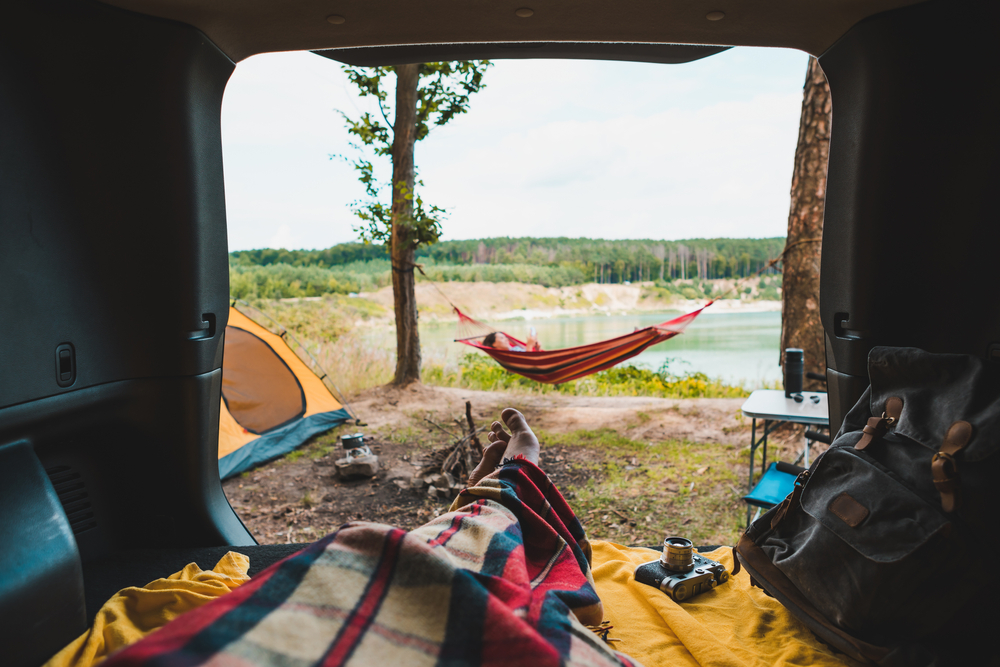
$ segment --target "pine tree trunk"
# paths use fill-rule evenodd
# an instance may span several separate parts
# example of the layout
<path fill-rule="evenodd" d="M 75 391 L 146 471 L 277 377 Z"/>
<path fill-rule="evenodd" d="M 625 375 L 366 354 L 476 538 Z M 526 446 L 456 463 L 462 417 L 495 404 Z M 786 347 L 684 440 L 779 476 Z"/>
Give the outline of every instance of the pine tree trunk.
<path fill-rule="evenodd" d="M 421 361 L 414 270 L 415 246 L 410 237 L 409 221 L 412 215 L 412 200 L 404 197 L 404 191 L 413 194 L 414 178 L 414 151 L 416 136 L 416 104 L 419 73 L 417 63 L 395 66 L 397 77 L 392 162 L 393 166 L 392 187 L 392 212 L 391 255 L 394 304 L 397 344 L 397 359 L 393 385 L 405 385 L 420 380 Z"/>
<path fill-rule="evenodd" d="M 815 240 L 822 237 L 829 151 L 832 105 L 829 85 L 817 59 L 809 58 L 791 188 L 791 203 L 787 231 L 786 251 L 783 261 L 782 328 L 781 349 L 792 347 L 804 349 L 805 372 L 825 373 L 826 366 L 824 333 L 820 317 L 819 294 L 821 243 Z M 806 390 L 826 390 L 820 381 L 805 379 Z"/>

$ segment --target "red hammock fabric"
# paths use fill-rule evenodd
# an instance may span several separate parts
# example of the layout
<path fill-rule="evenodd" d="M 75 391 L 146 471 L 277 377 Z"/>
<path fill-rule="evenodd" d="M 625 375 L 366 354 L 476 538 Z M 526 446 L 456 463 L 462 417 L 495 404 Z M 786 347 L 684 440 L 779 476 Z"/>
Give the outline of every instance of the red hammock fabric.
<path fill-rule="evenodd" d="M 471 318 L 455 308 L 459 318 L 459 331 L 463 334 L 456 341 L 481 350 L 493 358 L 505 369 L 539 382 L 554 384 L 568 382 L 611 367 L 639 354 L 648 347 L 667 340 L 682 332 L 704 309 L 711 305 L 711 301 L 700 309 L 666 322 L 648 327 L 605 341 L 569 348 L 528 352 L 505 351 L 482 345 L 479 341 L 494 330 L 486 325 Z M 524 342 L 505 334 L 513 344 L 525 346 Z"/>

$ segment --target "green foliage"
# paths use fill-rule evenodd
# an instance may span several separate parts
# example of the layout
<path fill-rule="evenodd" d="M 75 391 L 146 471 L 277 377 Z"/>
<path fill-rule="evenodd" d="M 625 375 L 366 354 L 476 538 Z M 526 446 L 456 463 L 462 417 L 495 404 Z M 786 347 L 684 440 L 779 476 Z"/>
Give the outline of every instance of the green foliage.
<path fill-rule="evenodd" d="M 386 259 L 378 259 L 365 262 L 355 262 L 332 268 L 283 264 L 252 265 L 245 261 L 244 257 L 230 260 L 230 292 L 234 297 L 246 300 L 263 299 L 297 298 L 373 291 L 391 284 L 390 262 Z M 581 272 L 573 268 L 526 265 L 431 265 L 424 268 L 428 279 L 438 282 L 469 282 L 473 281 L 529 283 L 552 288 L 584 283 L 586 279 Z M 427 280 L 418 274 L 418 281 Z"/>
<path fill-rule="evenodd" d="M 329 294 L 345 294 L 377 289 L 391 282 L 388 260 L 383 259 L 330 269 L 313 266 L 294 266 L 287 264 L 270 264 L 265 266 L 230 263 L 230 295 L 244 300 L 313 297 Z"/>
<path fill-rule="evenodd" d="M 349 161 L 365 188 L 367 198 L 353 203 L 352 210 L 362 223 L 354 229 L 366 243 L 389 244 L 394 224 L 404 224 L 407 230 L 406 238 L 414 247 L 434 243 L 441 234 L 440 222 L 445 215 L 445 209 L 432 205 L 426 208 L 421 197 L 404 182 L 390 185 L 379 181 L 375 173 L 375 166 L 371 158 L 392 158 L 396 140 L 389 101 L 388 79 L 395 78 L 396 68 L 392 66 L 363 68 L 344 66 L 344 71 L 361 96 L 376 98 L 381 118 L 367 112 L 355 119 L 340 111 L 350 134 L 358 141 L 352 144 L 358 155 Z M 418 77 L 414 142 L 427 137 L 432 127 L 445 125 L 456 116 L 468 112 L 471 95 L 482 89 L 484 72 L 490 65 L 489 61 L 428 62 L 418 66 Z M 399 217 L 398 209 L 394 220 L 392 197 L 387 203 L 384 197 L 386 189 L 393 191 L 393 196 L 411 201 L 411 214 L 405 220 Z M 414 185 L 423 186 L 418 178 Z"/>
<path fill-rule="evenodd" d="M 343 243 L 321 250 L 256 249 L 252 250 L 236 251 L 230 253 L 230 264 L 241 266 L 265 266 L 275 264 L 284 264 L 300 267 L 315 266 L 321 268 L 326 268 L 357 263 L 363 264 L 371 260 L 388 259 L 386 249 L 369 244 L 359 243 Z"/>
<path fill-rule="evenodd" d="M 781 253 L 786 241 L 780 237 L 756 239 L 694 239 L 667 241 L 649 239 L 615 240 L 572 238 L 514 238 L 498 237 L 492 238 L 442 242 L 421 251 L 422 258 L 453 264 L 468 263 L 491 264 L 526 263 L 553 266 L 575 266 L 595 281 L 614 282 L 656 280 L 682 277 L 682 257 L 688 258 L 683 271 L 684 277 L 704 279 L 745 277 L 764 267 L 767 262 Z M 695 257 L 700 253 L 706 258 L 699 269 Z"/>
<path fill-rule="evenodd" d="M 574 395 L 613 396 L 652 396 L 669 398 L 726 397 L 742 397 L 750 394 L 744 387 L 731 385 L 709 378 L 703 373 L 672 374 L 667 362 L 656 372 L 627 365 L 620 365 L 583 378 L 556 386 L 537 382 L 507 371 L 486 355 L 470 352 L 463 357 L 456 372 L 439 366 L 425 369 L 422 379 L 425 383 L 490 391 L 515 390 L 539 393 L 560 393 Z"/>
<path fill-rule="evenodd" d="M 680 241 L 576 239 L 564 238 L 493 238 L 464 241 L 444 241 L 419 249 L 417 259 L 436 280 L 487 280 L 495 282 L 528 282 L 550 286 L 558 286 L 591 282 L 654 281 L 657 286 L 681 297 L 683 287 L 693 288 L 700 298 L 711 296 L 712 287 L 703 278 L 737 278 L 749 275 L 781 252 L 786 240 L 779 238 L 760 239 L 691 239 Z M 387 257 L 384 248 L 356 243 L 348 243 L 321 250 L 251 250 L 231 253 L 231 264 L 239 266 L 284 264 L 325 268 L 353 266 Z M 693 251 L 700 250 L 716 258 L 706 264 L 710 275 L 694 280 L 689 277 L 698 275 L 695 268 L 686 272 L 690 280 L 679 282 L 679 267 L 675 262 L 672 276 L 668 256 L 682 246 Z M 760 282 L 780 287 L 780 275 L 769 275 Z"/>
<path fill-rule="evenodd" d="M 230 253 L 230 291 L 233 296 L 246 300 L 312 297 L 373 291 L 391 284 L 390 263 L 381 247 L 374 259 L 347 262 L 326 267 L 327 258 L 335 255 L 340 246 L 322 251 L 253 250 Z M 587 283 L 593 278 L 575 266 L 551 266 L 531 264 L 439 264 L 426 260 L 423 264 L 427 279 L 418 273 L 417 281 L 429 279 L 436 282 L 514 282 L 552 287 L 562 287 Z M 657 280 L 651 285 L 643 285 L 640 297 L 645 302 L 658 301 L 667 306 L 677 299 L 703 299 L 713 297 L 713 285 L 706 281 Z M 757 299 L 780 300 L 780 275 L 761 281 Z M 362 248 L 374 248 L 360 244 L 344 244 Z M 752 286 L 742 290 L 749 295 L 753 293 Z M 354 256 L 361 254 L 351 252 L 343 255 Z M 276 258 L 284 261 L 275 264 Z"/>
<path fill-rule="evenodd" d="M 471 265 L 425 265 L 424 270 L 428 279 L 439 282 L 457 281 L 462 282 L 484 281 L 491 282 L 516 282 L 541 285 L 547 287 L 559 287 L 586 282 L 585 274 L 573 267 L 552 267 L 523 264 L 499 265 L 473 264 Z"/>
<path fill-rule="evenodd" d="M 781 300 L 781 295 L 776 286 L 772 285 L 768 285 L 758 293 L 758 298 L 766 300 Z"/>

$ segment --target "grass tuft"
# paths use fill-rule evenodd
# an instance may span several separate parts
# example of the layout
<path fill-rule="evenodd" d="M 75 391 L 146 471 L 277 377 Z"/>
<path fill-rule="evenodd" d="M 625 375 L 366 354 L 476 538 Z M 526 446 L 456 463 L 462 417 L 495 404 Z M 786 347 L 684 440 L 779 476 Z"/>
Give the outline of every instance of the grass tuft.
<path fill-rule="evenodd" d="M 541 431 L 537 434 L 544 449 L 558 446 L 591 450 L 595 455 L 572 465 L 571 479 L 557 481 L 592 537 L 628 544 L 657 545 L 668 535 L 684 536 L 699 544 L 734 544 L 741 530 L 744 509 L 739 472 L 744 461 L 739 447 L 674 440 L 655 443 L 646 443 L 628 439 L 609 428 L 558 434 Z"/>
<path fill-rule="evenodd" d="M 692 372 L 676 375 L 664 367 L 657 371 L 628 366 L 618 366 L 578 380 L 558 385 L 541 384 L 505 370 L 490 358 L 478 353 L 469 353 L 464 356 L 454 371 L 442 366 L 425 368 L 422 380 L 428 384 L 491 391 L 518 391 L 541 394 L 554 393 L 594 396 L 648 396 L 670 398 L 733 398 L 749 396 L 749 391 L 743 386 L 726 384 L 720 380 L 708 378 L 704 373 Z"/>

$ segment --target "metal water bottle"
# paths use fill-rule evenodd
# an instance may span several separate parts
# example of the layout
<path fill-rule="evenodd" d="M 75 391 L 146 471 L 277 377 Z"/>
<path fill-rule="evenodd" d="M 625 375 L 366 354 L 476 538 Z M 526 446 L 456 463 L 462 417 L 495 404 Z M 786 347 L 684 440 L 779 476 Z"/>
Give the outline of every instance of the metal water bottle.
<path fill-rule="evenodd" d="M 804 350 L 797 348 L 787 348 L 784 353 L 784 389 L 786 398 L 791 398 L 793 395 L 801 393 L 803 389 L 804 367 Z"/>

